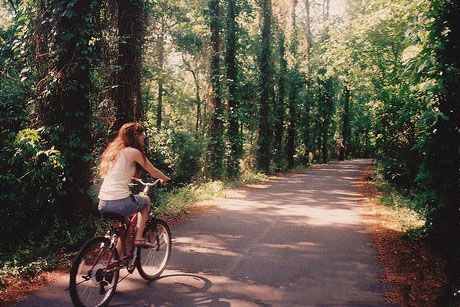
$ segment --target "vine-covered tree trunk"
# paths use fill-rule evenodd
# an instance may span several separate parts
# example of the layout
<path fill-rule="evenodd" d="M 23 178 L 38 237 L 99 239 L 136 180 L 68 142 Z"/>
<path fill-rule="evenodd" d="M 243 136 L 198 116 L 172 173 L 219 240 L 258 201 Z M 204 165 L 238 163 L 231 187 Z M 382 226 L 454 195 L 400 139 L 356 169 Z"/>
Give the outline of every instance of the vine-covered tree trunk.
<path fill-rule="evenodd" d="M 304 165 L 308 165 L 310 161 L 309 162 L 310 144 L 310 124 L 311 102 L 312 104 L 310 85 L 309 79 L 307 79 L 306 85 L 306 96 L 304 102 L 303 122 L 302 133 L 303 139 L 304 153 L 302 158 L 302 162 Z"/>
<path fill-rule="evenodd" d="M 64 159 L 65 169 L 64 194 L 60 199 L 63 214 L 69 219 L 75 218 L 77 212 L 88 214 L 91 210 L 92 203 L 88 193 L 91 180 L 90 162 L 91 146 L 91 112 L 89 100 L 89 87 L 90 83 L 89 72 L 91 49 L 89 43 L 93 27 L 92 22 L 93 8 L 91 0 L 69 0 L 65 1 L 55 1 L 53 5 L 55 12 L 55 29 L 51 32 L 55 35 L 54 66 L 50 75 L 55 76 L 53 89 L 47 101 L 43 123 L 49 130 L 49 141 L 61 152 Z"/>
<path fill-rule="evenodd" d="M 262 29 L 262 40 L 260 62 L 261 84 L 261 92 L 259 114 L 259 131 L 258 148 L 257 163 L 258 169 L 262 170 L 267 173 L 270 171 L 270 138 L 269 115 L 269 96 L 271 83 L 270 68 L 270 56 L 271 30 L 272 8 L 271 0 L 262 0 L 262 7 L 263 22 Z"/>
<path fill-rule="evenodd" d="M 196 111 L 195 122 L 195 129 L 197 133 L 202 125 L 201 113 L 202 113 L 201 109 L 202 107 L 200 83 L 199 72 L 199 66 L 197 58 L 193 60 L 193 65 L 192 62 L 182 57 L 182 59 L 184 63 L 187 70 L 192 74 L 194 82 L 195 90 Z"/>
<path fill-rule="evenodd" d="M 349 151 L 349 139 L 350 135 L 349 130 L 349 119 L 350 97 L 350 91 L 347 86 L 346 88 L 345 86 L 344 93 L 344 103 L 342 117 L 342 143 L 340 149 L 340 155 L 339 160 L 343 161 L 348 155 Z"/>
<path fill-rule="evenodd" d="M 196 114 L 195 127 L 198 133 L 199 129 L 201 122 L 201 106 L 200 87 L 200 82 L 198 72 L 192 69 L 190 70 L 193 76 L 195 86 L 196 106 Z"/>
<path fill-rule="evenodd" d="M 219 0 L 209 0 L 208 4 L 209 8 L 210 20 L 211 42 L 211 59 L 210 78 L 211 82 L 213 111 L 209 134 L 208 153 L 208 159 L 207 164 L 208 168 L 208 175 L 212 178 L 220 178 L 223 173 L 224 144 L 223 140 L 224 130 L 224 109 L 221 96 L 220 71 L 220 28 L 219 13 L 220 9 Z"/>
<path fill-rule="evenodd" d="M 289 120 L 287 132 L 286 154 L 287 164 L 288 168 L 292 168 L 294 165 L 295 143 L 296 129 L 295 118 L 297 117 L 296 110 L 295 102 L 295 98 L 293 98 L 291 93 L 289 98 L 289 102 L 288 113 Z"/>
<path fill-rule="evenodd" d="M 328 149 L 329 133 L 329 126 L 330 126 L 333 113 L 332 89 L 332 83 L 329 78 L 324 81 L 324 94 L 322 104 L 323 102 L 323 124 L 321 134 L 322 132 L 322 162 L 327 164 L 329 157 Z"/>
<path fill-rule="evenodd" d="M 288 124 L 286 144 L 286 159 L 288 168 L 294 167 L 294 159 L 296 143 L 297 125 L 297 103 L 299 86 L 299 64 L 297 61 L 298 43 L 296 17 L 296 7 L 298 2 L 297 0 L 293 0 L 292 13 L 292 34 L 290 48 L 291 55 L 295 61 L 289 72 L 289 93 L 288 120 Z"/>
<path fill-rule="evenodd" d="M 285 44 L 285 34 L 284 29 L 279 29 L 279 66 L 278 89 L 278 96 L 277 102 L 274 107 L 275 112 L 274 117 L 274 123 L 275 127 L 274 136 L 274 158 L 276 166 L 277 172 L 283 169 L 285 164 L 284 162 L 285 156 L 283 144 L 284 136 L 284 124 L 286 87 L 287 69 L 286 53 Z"/>
<path fill-rule="evenodd" d="M 51 31 L 52 26 L 50 22 L 52 9 L 50 7 L 52 3 L 45 1 L 39 1 L 36 5 L 37 15 L 35 20 L 34 33 L 34 39 L 33 46 L 28 47 L 33 50 L 33 65 L 35 70 L 36 78 L 42 81 L 35 84 L 33 96 L 39 96 L 45 91 L 49 81 L 49 72 L 52 68 L 51 66 L 52 62 L 50 49 Z M 45 119 L 47 101 L 44 99 L 35 99 L 35 103 L 32 105 L 31 112 L 29 117 L 31 126 L 36 127 L 40 127 Z"/>
<path fill-rule="evenodd" d="M 321 155 L 322 157 L 321 150 L 322 145 L 321 132 L 321 128 L 323 125 L 323 121 L 321 117 L 321 114 L 317 114 L 317 118 L 315 124 L 315 132 L 316 148 L 317 154 L 315 158 L 316 161 L 319 162 L 321 161 Z M 320 113 L 321 108 L 322 107 L 318 106 L 319 111 L 317 112 Z"/>
<path fill-rule="evenodd" d="M 311 56 L 311 50 L 313 42 L 313 38 L 311 30 L 310 6 L 311 5 L 310 0 L 305 0 L 305 31 L 306 37 L 305 41 L 306 47 L 305 45 L 306 66 L 306 70 L 305 68 L 307 78 L 311 78 L 310 74 Z"/>
<path fill-rule="evenodd" d="M 236 35 L 237 31 L 237 26 L 236 19 L 237 13 L 236 0 L 228 0 L 227 15 L 227 35 L 226 54 L 225 58 L 228 89 L 228 93 L 229 97 L 227 102 L 228 106 L 228 130 L 227 135 L 230 146 L 230 153 L 227 160 L 227 171 L 229 179 L 238 177 L 240 172 L 239 161 L 242 149 L 242 139 L 239 133 L 239 115 L 237 93 L 237 76 L 236 53 L 237 39 Z"/>
<path fill-rule="evenodd" d="M 118 23 L 119 39 L 118 48 L 119 48 L 117 65 L 120 67 L 117 75 L 116 110 L 116 121 L 114 125 L 114 130 L 117 130 L 124 123 L 142 118 L 143 112 L 141 105 L 141 97 L 139 97 L 141 83 L 141 71 L 142 49 L 144 34 L 143 0 L 118 0 Z"/>
<path fill-rule="evenodd" d="M 160 71 L 160 75 L 158 79 L 158 97 L 157 108 L 156 127 L 159 131 L 161 128 L 162 123 L 163 101 L 163 94 L 164 88 L 163 90 L 164 79 L 163 75 L 164 59 L 164 43 L 165 45 L 164 38 L 164 27 L 162 26 L 161 32 L 158 38 L 157 46 L 158 52 L 158 64 Z"/>
<path fill-rule="evenodd" d="M 430 33 L 431 42 L 436 54 L 440 70 L 438 74 L 441 91 L 438 95 L 439 99 L 439 110 L 441 114 L 438 118 L 434 128 L 432 137 L 428 144 L 427 150 L 426 167 L 431 179 L 429 183 L 436 196 L 435 200 L 428 212 L 428 222 L 430 226 L 430 237 L 435 248 L 445 253 L 447 261 L 447 269 L 450 285 L 460 285 L 460 271 L 459 267 L 460 257 L 459 239 L 460 235 L 460 203 L 459 180 L 460 156 L 459 152 L 460 144 L 460 87 L 460 19 L 460 6 L 456 0 L 432 0 L 431 16 L 435 20 Z"/>
<path fill-rule="evenodd" d="M 302 159 L 303 165 L 308 165 L 310 161 L 309 162 L 310 142 L 310 126 L 311 98 L 311 85 L 310 66 L 311 58 L 312 36 L 311 30 L 310 9 L 310 0 L 305 0 L 305 31 L 306 35 L 305 44 L 305 57 L 306 61 L 305 65 L 306 85 L 306 95 L 304 103 L 303 125 L 302 129 L 304 152 Z"/>

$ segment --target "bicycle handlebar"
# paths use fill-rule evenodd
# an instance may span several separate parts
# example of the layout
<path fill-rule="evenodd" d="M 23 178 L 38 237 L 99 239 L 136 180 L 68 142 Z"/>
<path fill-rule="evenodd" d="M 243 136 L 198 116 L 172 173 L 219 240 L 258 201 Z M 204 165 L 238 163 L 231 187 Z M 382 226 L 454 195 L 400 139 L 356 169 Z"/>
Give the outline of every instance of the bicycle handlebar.
<path fill-rule="evenodd" d="M 132 179 L 140 183 L 144 186 L 143 192 L 146 196 L 148 193 L 150 188 L 154 186 L 157 186 L 161 181 L 161 179 L 157 179 L 156 181 L 152 182 L 145 182 L 141 179 L 135 178 Z"/>
<path fill-rule="evenodd" d="M 152 182 L 145 182 L 141 179 L 137 178 L 134 178 L 132 179 L 140 183 L 146 187 L 150 187 L 158 185 L 161 181 L 161 179 L 157 179 L 156 181 Z"/>

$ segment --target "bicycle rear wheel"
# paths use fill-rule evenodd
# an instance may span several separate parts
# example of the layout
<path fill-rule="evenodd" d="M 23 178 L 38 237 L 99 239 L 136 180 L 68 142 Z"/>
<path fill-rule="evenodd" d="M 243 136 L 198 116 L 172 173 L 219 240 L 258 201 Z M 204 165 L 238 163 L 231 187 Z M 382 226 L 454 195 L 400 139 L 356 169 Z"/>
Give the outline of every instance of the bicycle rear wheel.
<path fill-rule="evenodd" d="M 167 265 L 171 252 L 172 243 L 170 230 L 168 226 L 164 221 L 156 219 L 151 225 L 147 226 L 144 232 L 144 237 L 151 243 L 155 245 L 155 247 L 148 248 L 142 247 L 137 247 L 137 267 L 140 274 L 145 280 L 153 280 L 159 277 L 165 269 Z"/>
<path fill-rule="evenodd" d="M 119 276 L 119 269 L 115 268 L 106 269 L 111 256 L 111 263 L 119 260 L 119 256 L 115 247 L 111 247 L 110 239 L 103 237 L 94 237 L 86 242 L 80 250 L 73 262 L 70 274 L 69 288 L 72 301 L 75 306 L 106 306 L 115 292 Z"/>

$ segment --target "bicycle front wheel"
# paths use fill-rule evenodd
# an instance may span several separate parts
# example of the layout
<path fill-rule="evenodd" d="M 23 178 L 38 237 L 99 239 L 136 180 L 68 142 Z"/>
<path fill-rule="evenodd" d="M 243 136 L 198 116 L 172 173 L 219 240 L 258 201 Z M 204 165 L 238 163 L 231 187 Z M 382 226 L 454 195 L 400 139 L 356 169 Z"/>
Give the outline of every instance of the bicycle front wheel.
<path fill-rule="evenodd" d="M 145 280 L 153 280 L 159 277 L 165 269 L 167 265 L 171 252 L 172 243 L 170 230 L 167 224 L 161 220 L 155 220 L 153 224 L 146 227 L 144 233 L 144 237 L 156 247 L 149 247 L 151 248 L 141 247 L 137 247 L 137 267 L 140 274 Z"/>
<path fill-rule="evenodd" d="M 70 274 L 69 288 L 72 301 L 75 306 L 106 306 L 115 292 L 119 276 L 119 269 L 110 265 L 119 260 L 119 256 L 115 247 L 111 247 L 110 239 L 103 237 L 94 237 L 86 242 L 80 250 L 73 262 Z"/>

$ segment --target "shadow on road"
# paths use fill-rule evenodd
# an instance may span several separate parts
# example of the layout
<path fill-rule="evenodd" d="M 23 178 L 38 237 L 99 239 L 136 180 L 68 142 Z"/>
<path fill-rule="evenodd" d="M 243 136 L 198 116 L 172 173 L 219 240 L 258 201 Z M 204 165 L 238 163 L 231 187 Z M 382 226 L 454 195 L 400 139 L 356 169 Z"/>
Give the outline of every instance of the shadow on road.
<path fill-rule="evenodd" d="M 383 300 L 384 285 L 379 282 L 381 268 L 362 220 L 359 203 L 360 198 L 356 186 L 356 180 L 361 169 L 370 164 L 370 160 L 359 160 L 324 165 L 286 176 L 277 177 L 252 189 L 240 191 L 231 197 L 218 200 L 216 208 L 203 215 L 175 227 L 172 232 L 174 237 L 172 257 L 167 271 L 156 282 L 146 283 L 136 274 L 131 278 L 124 280 L 111 302 L 113 306 L 389 306 Z"/>

